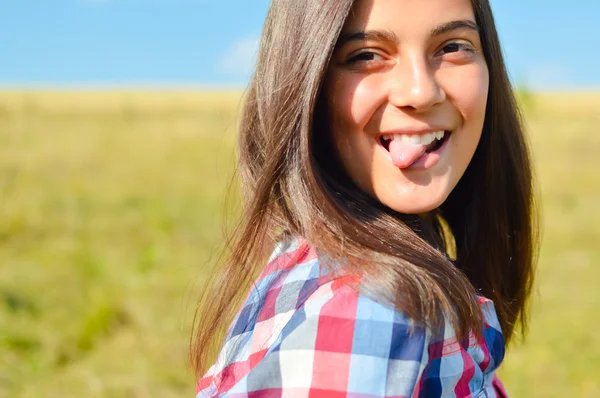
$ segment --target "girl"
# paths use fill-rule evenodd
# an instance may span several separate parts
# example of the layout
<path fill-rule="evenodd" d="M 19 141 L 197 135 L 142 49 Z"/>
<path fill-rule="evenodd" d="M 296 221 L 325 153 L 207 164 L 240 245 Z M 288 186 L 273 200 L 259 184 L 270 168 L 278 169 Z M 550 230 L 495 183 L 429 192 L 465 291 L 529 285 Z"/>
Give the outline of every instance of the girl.
<path fill-rule="evenodd" d="M 201 301 L 192 355 L 197 372 L 205 372 L 229 320 L 237 312 L 215 362 L 198 384 L 198 397 L 228 396 L 325 397 L 494 397 L 507 395 L 495 374 L 517 324 L 525 329 L 526 307 L 531 290 L 535 249 L 531 166 L 517 108 L 506 73 L 489 0 L 273 0 L 264 29 L 256 70 L 245 104 L 240 130 L 240 169 L 245 196 L 243 216 L 231 242 L 229 257 Z M 238 312 L 241 295 L 247 298 Z"/>

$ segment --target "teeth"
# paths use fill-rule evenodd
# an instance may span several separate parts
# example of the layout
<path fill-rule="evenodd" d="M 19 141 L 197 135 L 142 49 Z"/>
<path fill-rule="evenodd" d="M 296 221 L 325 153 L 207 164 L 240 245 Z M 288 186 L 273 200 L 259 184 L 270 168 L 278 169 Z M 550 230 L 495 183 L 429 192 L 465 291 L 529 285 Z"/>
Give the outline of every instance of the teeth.
<path fill-rule="evenodd" d="M 408 135 L 409 141 L 409 142 L 415 145 L 422 145 L 422 135 L 410 135 L 409 137 Z"/>
<path fill-rule="evenodd" d="M 415 145 L 419 145 L 426 146 L 430 144 L 435 140 L 442 140 L 446 132 L 442 131 L 438 131 L 430 133 L 422 134 L 388 134 L 382 135 L 383 140 L 388 141 L 392 140 L 396 141 L 409 143 Z"/>

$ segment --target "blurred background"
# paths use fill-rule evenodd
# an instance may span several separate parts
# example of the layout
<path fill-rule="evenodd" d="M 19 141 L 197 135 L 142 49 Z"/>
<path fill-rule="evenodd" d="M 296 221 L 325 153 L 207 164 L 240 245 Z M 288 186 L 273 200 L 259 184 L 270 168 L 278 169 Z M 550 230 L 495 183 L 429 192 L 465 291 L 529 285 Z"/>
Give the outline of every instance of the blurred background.
<path fill-rule="evenodd" d="M 234 142 L 240 99 L 251 72 L 268 0 L 0 0 L 0 397 L 193 397 L 195 381 L 186 361 L 189 334 L 198 292 L 220 246 L 224 193 L 235 163 Z M 600 397 L 600 248 L 600 166 L 600 134 L 594 132 L 600 121 L 600 35 L 597 30 L 600 2 L 584 0 L 568 4 L 554 0 L 492 0 L 509 70 L 523 108 L 534 155 L 543 214 L 542 243 L 529 336 L 511 345 L 500 374 L 513 397 Z"/>

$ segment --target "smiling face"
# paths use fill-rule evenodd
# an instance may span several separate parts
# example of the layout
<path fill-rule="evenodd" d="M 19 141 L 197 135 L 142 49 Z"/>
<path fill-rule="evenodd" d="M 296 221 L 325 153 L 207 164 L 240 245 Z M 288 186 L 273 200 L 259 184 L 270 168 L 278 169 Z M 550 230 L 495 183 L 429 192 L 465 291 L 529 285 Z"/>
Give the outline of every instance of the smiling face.
<path fill-rule="evenodd" d="M 482 133 L 488 92 L 489 76 L 470 0 L 357 0 L 340 36 L 327 73 L 324 88 L 329 126 L 333 143 L 344 170 L 358 187 L 390 208 L 405 214 L 423 214 L 440 206 L 454 188 L 465 171 L 475 151 Z"/>

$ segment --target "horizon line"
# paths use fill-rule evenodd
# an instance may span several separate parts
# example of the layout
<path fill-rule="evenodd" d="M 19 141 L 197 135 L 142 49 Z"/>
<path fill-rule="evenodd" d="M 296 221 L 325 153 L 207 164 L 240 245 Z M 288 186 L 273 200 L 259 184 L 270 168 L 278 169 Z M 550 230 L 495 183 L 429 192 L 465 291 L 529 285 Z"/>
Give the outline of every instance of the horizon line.
<path fill-rule="evenodd" d="M 223 84 L 213 83 L 192 82 L 188 83 L 174 82 L 124 82 L 120 83 L 96 82 L 71 82 L 49 83 L 10 83 L 0 81 L 0 91 L 115 91 L 119 90 L 130 91 L 150 91 L 154 90 L 167 91 L 238 91 L 242 92 L 247 90 L 249 86 L 249 82 L 244 84 L 232 83 Z M 543 87 L 530 87 L 520 84 L 513 84 L 512 87 L 517 91 L 524 89 L 529 92 L 536 93 L 567 92 L 591 92 L 600 91 L 600 85 L 562 85 Z"/>

